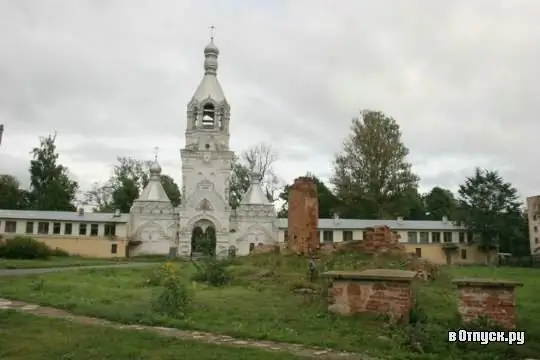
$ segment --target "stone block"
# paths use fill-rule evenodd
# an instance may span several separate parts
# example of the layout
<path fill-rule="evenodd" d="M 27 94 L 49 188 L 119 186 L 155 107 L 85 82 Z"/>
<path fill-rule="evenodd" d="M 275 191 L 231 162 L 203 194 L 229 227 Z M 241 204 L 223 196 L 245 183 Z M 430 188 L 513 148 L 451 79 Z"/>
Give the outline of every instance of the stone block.
<path fill-rule="evenodd" d="M 468 322 L 473 321 L 482 316 L 508 329 L 514 329 L 516 325 L 515 300 L 515 288 L 523 285 L 523 283 L 505 280 L 473 278 L 471 279 L 457 279 L 452 282 L 458 287 L 459 296 L 458 309 L 463 321 Z"/>
<path fill-rule="evenodd" d="M 343 315 L 350 315 L 362 313 L 369 313 L 384 314 L 393 319 L 408 318 L 409 312 L 413 304 L 412 282 L 416 276 L 416 272 L 388 269 L 372 269 L 358 272 L 350 271 L 331 271 L 321 274 L 331 279 L 329 291 L 329 303 L 328 310 Z"/>

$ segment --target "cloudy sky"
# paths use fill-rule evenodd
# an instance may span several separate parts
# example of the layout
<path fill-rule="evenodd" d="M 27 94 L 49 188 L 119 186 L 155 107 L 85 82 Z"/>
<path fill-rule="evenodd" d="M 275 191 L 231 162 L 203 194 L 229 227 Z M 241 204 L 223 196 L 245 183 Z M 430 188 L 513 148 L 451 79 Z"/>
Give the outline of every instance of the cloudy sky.
<path fill-rule="evenodd" d="M 129 155 L 151 160 L 154 146 L 160 146 L 160 159 L 165 172 L 181 181 L 180 148 L 184 147 L 185 109 L 203 74 L 203 49 L 209 40 L 209 25 L 216 25 L 216 43 L 221 51 L 218 74 L 231 108 L 232 149 L 239 151 L 259 142 L 269 142 L 278 152 L 280 160 L 275 168 L 286 182 L 308 170 L 324 178 L 330 177 L 332 156 L 339 150 L 352 118 L 362 109 L 378 109 L 399 120 L 415 171 L 421 176 L 423 190 L 437 185 L 453 188 L 476 166 L 497 169 L 526 196 L 540 193 L 540 167 L 536 158 L 539 130 L 540 1 L 341 0 L 219 0 L 0 0 L 0 122 L 5 124 L 4 140 L 0 148 L 0 173 L 15 173 L 26 185 L 29 153 L 40 137 L 56 131 L 61 162 L 69 167 L 83 188 L 108 177 L 117 156 Z"/>

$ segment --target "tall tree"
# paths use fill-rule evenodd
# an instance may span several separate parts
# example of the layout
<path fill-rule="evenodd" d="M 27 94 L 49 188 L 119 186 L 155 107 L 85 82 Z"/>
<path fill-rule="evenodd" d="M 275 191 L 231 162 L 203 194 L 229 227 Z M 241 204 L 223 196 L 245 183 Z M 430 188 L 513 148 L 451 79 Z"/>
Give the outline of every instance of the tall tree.
<path fill-rule="evenodd" d="M 317 188 L 317 192 L 319 205 L 319 218 L 332 218 L 336 212 L 340 210 L 340 202 L 339 200 L 326 185 L 323 181 L 318 178 L 313 174 L 308 173 L 304 176 L 311 179 L 315 184 Z M 280 199 L 284 201 L 284 203 L 282 207 L 278 213 L 278 217 L 282 218 L 286 218 L 288 215 L 288 198 L 289 192 L 291 185 L 286 185 L 283 190 L 280 194 Z"/>
<path fill-rule="evenodd" d="M 74 202 L 78 188 L 78 182 L 70 180 L 68 168 L 57 163 L 59 155 L 56 150 L 56 133 L 40 139 L 40 145 L 32 150 L 33 159 L 31 161 L 30 166 L 31 188 L 32 208 L 39 210 L 71 211 L 75 210 Z"/>
<path fill-rule="evenodd" d="M 14 176 L 10 175 L 0 175 L 0 209 L 19 209 L 17 210 L 29 209 L 31 205 L 31 200 L 29 192 L 25 190 L 20 188 L 20 183 Z"/>
<path fill-rule="evenodd" d="M 441 220 L 444 215 L 451 219 L 455 218 L 455 213 L 457 205 L 457 201 L 454 196 L 454 195 L 450 190 L 439 187 L 434 187 L 429 193 L 424 196 L 424 200 L 425 208 L 427 215 L 428 219 L 433 220 Z"/>
<path fill-rule="evenodd" d="M 229 186 L 229 204 L 233 209 L 237 207 L 250 185 L 250 172 L 255 171 L 259 173 L 262 179 L 261 184 L 269 201 L 273 202 L 279 198 L 279 191 L 282 187 L 282 182 L 276 174 L 274 170 L 274 165 L 278 158 L 271 146 L 264 143 L 260 143 L 249 148 L 241 153 L 240 157 L 234 157 L 232 164 L 232 171 Z"/>
<path fill-rule="evenodd" d="M 345 139 L 342 152 L 336 156 L 334 164 L 334 174 L 331 180 L 336 190 L 336 194 L 342 201 L 343 205 L 341 213 L 343 217 L 356 217 L 376 219 L 393 218 L 399 216 L 408 217 L 411 211 L 410 205 L 405 200 L 417 191 L 419 178 L 412 173 L 411 166 L 406 160 L 409 151 L 402 141 L 400 128 L 395 120 L 378 111 L 362 111 L 361 118 L 352 119 L 350 135 Z"/>
<path fill-rule="evenodd" d="M 502 178 L 497 171 L 492 171 L 476 168 L 473 176 L 466 178 L 465 182 L 459 187 L 458 209 L 456 218 L 457 222 L 463 225 L 470 231 L 479 235 L 479 246 L 486 251 L 486 261 L 490 263 L 490 250 L 496 249 L 504 235 L 508 235 L 509 227 L 516 230 L 519 223 L 515 220 L 522 217 L 516 189 Z"/>
<path fill-rule="evenodd" d="M 94 210 L 100 212 L 110 212 L 118 209 L 122 212 L 128 212 L 133 204 L 149 181 L 149 170 L 151 162 L 139 160 L 129 157 L 117 157 L 118 162 L 113 169 L 113 174 L 109 180 L 103 184 L 96 183 L 90 190 L 86 192 L 86 198 L 88 202 L 94 205 Z M 181 201 L 181 193 L 179 188 L 175 181 L 169 175 L 161 174 L 161 183 L 173 206 L 178 206 Z"/>

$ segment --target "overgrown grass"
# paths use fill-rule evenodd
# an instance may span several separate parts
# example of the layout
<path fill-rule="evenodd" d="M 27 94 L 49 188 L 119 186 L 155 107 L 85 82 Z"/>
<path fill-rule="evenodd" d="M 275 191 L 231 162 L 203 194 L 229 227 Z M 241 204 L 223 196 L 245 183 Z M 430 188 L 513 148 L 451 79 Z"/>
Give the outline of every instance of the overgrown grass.
<path fill-rule="evenodd" d="M 130 330 L 119 330 L 93 325 L 84 325 L 56 319 L 44 318 L 12 311 L 0 311 L 0 360 L 41 360 L 45 359 L 102 360 L 191 360 L 195 359 L 202 360 L 234 359 L 239 360 L 291 360 L 300 358 L 291 354 L 270 352 L 257 349 L 246 349 L 215 345 L 192 341 L 174 339 L 146 332 Z"/>
<path fill-rule="evenodd" d="M 50 274 L 31 278 L 0 278 L 0 296 L 60 307 L 74 312 L 129 323 L 142 323 L 222 333 L 240 337 L 292 342 L 366 353 L 376 356 L 407 360 L 455 359 L 486 360 L 518 360 L 540 354 L 540 319 L 536 314 L 540 312 L 539 272 L 535 269 L 491 269 L 479 267 L 456 268 L 444 271 L 435 282 L 416 284 L 417 305 L 428 320 L 414 327 L 392 326 L 383 319 L 370 316 L 341 317 L 328 313 L 325 294 L 326 283 L 322 279 L 311 283 L 307 279 L 307 260 L 293 256 L 261 255 L 235 260 L 229 267 L 233 280 L 229 286 L 215 287 L 190 282 L 194 295 L 192 310 L 181 320 L 157 314 L 151 307 L 160 287 L 150 286 L 153 269 L 146 268 L 126 269 L 82 270 L 75 272 Z M 460 327 L 457 317 L 457 295 L 451 284 L 451 275 L 466 276 L 489 276 L 523 281 L 526 286 L 517 290 L 518 328 L 528 333 L 525 346 L 491 345 L 462 346 L 447 344 L 447 331 Z M 320 260 L 318 270 L 341 269 L 359 269 L 371 267 L 400 267 L 405 264 L 399 259 L 379 259 L 374 263 L 369 257 L 357 255 L 342 255 Z M 190 263 L 178 263 L 180 275 L 188 282 L 196 271 Z M 293 292 L 298 288 L 313 288 L 312 294 Z"/>

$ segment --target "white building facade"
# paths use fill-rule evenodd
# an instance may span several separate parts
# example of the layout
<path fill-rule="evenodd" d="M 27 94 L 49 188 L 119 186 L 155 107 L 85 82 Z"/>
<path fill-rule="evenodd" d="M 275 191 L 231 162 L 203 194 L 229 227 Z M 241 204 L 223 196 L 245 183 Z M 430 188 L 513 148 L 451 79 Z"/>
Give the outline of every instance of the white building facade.
<path fill-rule="evenodd" d="M 229 149 L 230 133 L 230 108 L 217 77 L 219 49 L 215 45 L 212 39 L 209 45 L 205 47 L 204 76 L 187 107 L 187 118 L 185 136 L 185 147 L 181 149 L 182 167 L 182 203 L 178 208 L 173 208 L 160 182 L 161 169 L 156 160 L 151 169 L 151 180 L 130 211 L 130 242 L 134 245 L 129 255 L 156 254 L 190 256 L 192 252 L 192 233 L 197 227 L 207 233 L 210 229 L 215 232 L 216 244 L 215 254 L 222 255 L 227 254 L 233 246 L 237 255 L 245 255 L 256 245 L 277 243 L 278 235 L 275 209 L 265 196 L 260 184 L 260 176 L 254 172 L 251 177 L 251 185 L 237 209 L 231 209 L 228 196 L 234 152 Z"/>

